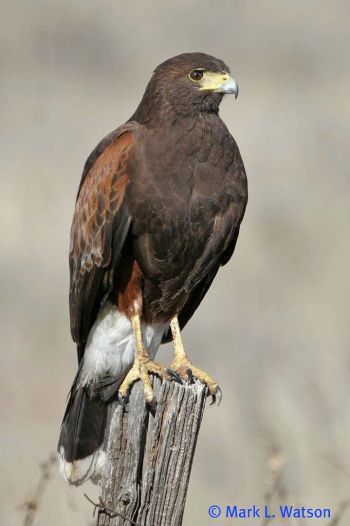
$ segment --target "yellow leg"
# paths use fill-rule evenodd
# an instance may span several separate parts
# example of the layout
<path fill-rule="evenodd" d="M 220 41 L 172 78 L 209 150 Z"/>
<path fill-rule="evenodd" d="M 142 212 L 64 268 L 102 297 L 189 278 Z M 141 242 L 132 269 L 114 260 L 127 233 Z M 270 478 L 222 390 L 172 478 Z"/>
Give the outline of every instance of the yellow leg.
<path fill-rule="evenodd" d="M 142 337 L 140 317 L 139 315 L 134 315 L 131 320 L 135 341 L 135 356 L 133 365 L 119 388 L 119 393 L 123 398 L 127 396 L 130 386 L 136 381 L 140 379 L 142 381 L 146 400 L 150 404 L 154 402 L 154 395 L 151 382 L 149 375 L 151 373 L 156 374 L 163 379 L 170 379 L 170 376 L 164 367 L 152 360 L 144 347 Z"/>
<path fill-rule="evenodd" d="M 174 358 L 170 368 L 178 374 L 183 380 L 188 379 L 188 370 L 192 371 L 192 376 L 208 386 L 209 393 L 213 398 L 214 403 L 218 396 L 218 404 L 221 400 L 221 391 L 216 381 L 213 380 L 207 373 L 196 367 L 190 362 L 184 348 L 182 341 L 180 328 L 177 316 L 172 319 L 170 323 L 174 344 Z"/>

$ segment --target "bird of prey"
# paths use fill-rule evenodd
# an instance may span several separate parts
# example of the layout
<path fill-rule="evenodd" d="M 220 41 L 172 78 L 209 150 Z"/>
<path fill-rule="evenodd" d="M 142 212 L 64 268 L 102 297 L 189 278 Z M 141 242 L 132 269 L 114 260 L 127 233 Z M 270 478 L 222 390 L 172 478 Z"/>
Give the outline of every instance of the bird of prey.
<path fill-rule="evenodd" d="M 183 345 L 180 332 L 192 316 L 203 299 L 220 267 L 228 262 L 234 251 L 247 202 L 247 179 L 238 147 L 219 115 L 219 106 L 224 94 L 238 95 L 238 86 L 223 61 L 203 53 L 185 53 L 166 60 L 155 69 L 139 105 L 130 119 L 102 140 L 87 159 L 79 187 L 71 231 L 70 254 L 70 315 L 72 336 L 77 345 L 79 367 L 71 391 L 62 424 L 58 447 L 61 473 L 69 483 L 78 485 L 89 479 L 97 479 L 106 461 L 103 443 L 109 402 L 126 398 L 131 385 L 138 380 L 142 380 L 146 403 L 153 404 L 154 400 L 150 372 L 168 380 L 177 373 L 183 380 L 191 375 L 206 384 L 213 398 L 221 396 L 217 382 L 190 362 Z M 153 360 L 159 345 L 170 340 L 174 341 L 174 359 L 169 370 Z"/>

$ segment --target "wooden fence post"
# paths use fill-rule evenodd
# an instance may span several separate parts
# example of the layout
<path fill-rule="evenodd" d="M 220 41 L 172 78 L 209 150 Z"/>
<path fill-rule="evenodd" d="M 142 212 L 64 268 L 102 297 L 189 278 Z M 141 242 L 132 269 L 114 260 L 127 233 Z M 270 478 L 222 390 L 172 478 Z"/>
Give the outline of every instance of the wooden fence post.
<path fill-rule="evenodd" d="M 181 384 L 167 381 L 163 383 L 154 376 L 153 386 L 158 403 L 153 414 L 145 404 L 141 382 L 135 383 L 131 391 L 129 402 L 126 407 L 116 403 L 111 406 L 110 427 L 107 439 L 107 452 L 109 460 L 109 467 L 103 475 L 102 482 L 101 506 L 98 513 L 97 526 L 129 526 L 133 524 L 140 526 L 181 526 L 190 474 L 207 394 L 207 388 L 197 380 L 194 384 Z"/>

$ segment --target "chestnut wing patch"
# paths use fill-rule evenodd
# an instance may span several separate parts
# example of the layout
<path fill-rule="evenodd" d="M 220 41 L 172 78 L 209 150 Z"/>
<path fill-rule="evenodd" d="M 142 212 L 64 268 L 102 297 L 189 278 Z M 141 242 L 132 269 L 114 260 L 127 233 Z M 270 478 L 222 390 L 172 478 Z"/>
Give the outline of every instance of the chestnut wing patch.
<path fill-rule="evenodd" d="M 128 213 L 125 195 L 129 180 L 128 167 L 130 155 L 133 145 L 133 135 L 131 131 L 126 131 L 104 149 L 96 159 L 84 177 L 78 196 L 71 230 L 70 253 L 70 309 L 71 331 L 74 341 L 78 343 L 78 359 L 82 357 L 84 345 L 91 327 L 94 322 L 101 303 L 104 298 L 111 291 L 114 271 L 118 264 L 122 249 L 130 226 L 131 218 Z"/>

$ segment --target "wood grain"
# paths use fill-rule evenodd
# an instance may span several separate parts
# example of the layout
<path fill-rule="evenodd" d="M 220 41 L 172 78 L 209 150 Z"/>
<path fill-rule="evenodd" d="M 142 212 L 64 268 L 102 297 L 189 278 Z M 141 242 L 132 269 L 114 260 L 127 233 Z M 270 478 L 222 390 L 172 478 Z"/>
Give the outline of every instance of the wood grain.
<path fill-rule="evenodd" d="M 109 433 L 107 451 L 110 462 L 102 480 L 102 500 L 106 508 L 99 510 L 97 526 L 126 526 L 132 524 L 143 526 L 181 526 L 190 475 L 208 389 L 198 381 L 191 385 L 187 384 L 181 385 L 175 382 L 160 382 L 158 378 L 154 378 L 154 389 L 158 403 L 153 413 L 146 407 L 141 382 L 134 384 L 130 396 L 129 404 L 125 407 L 116 402 L 111 408 Z"/>

